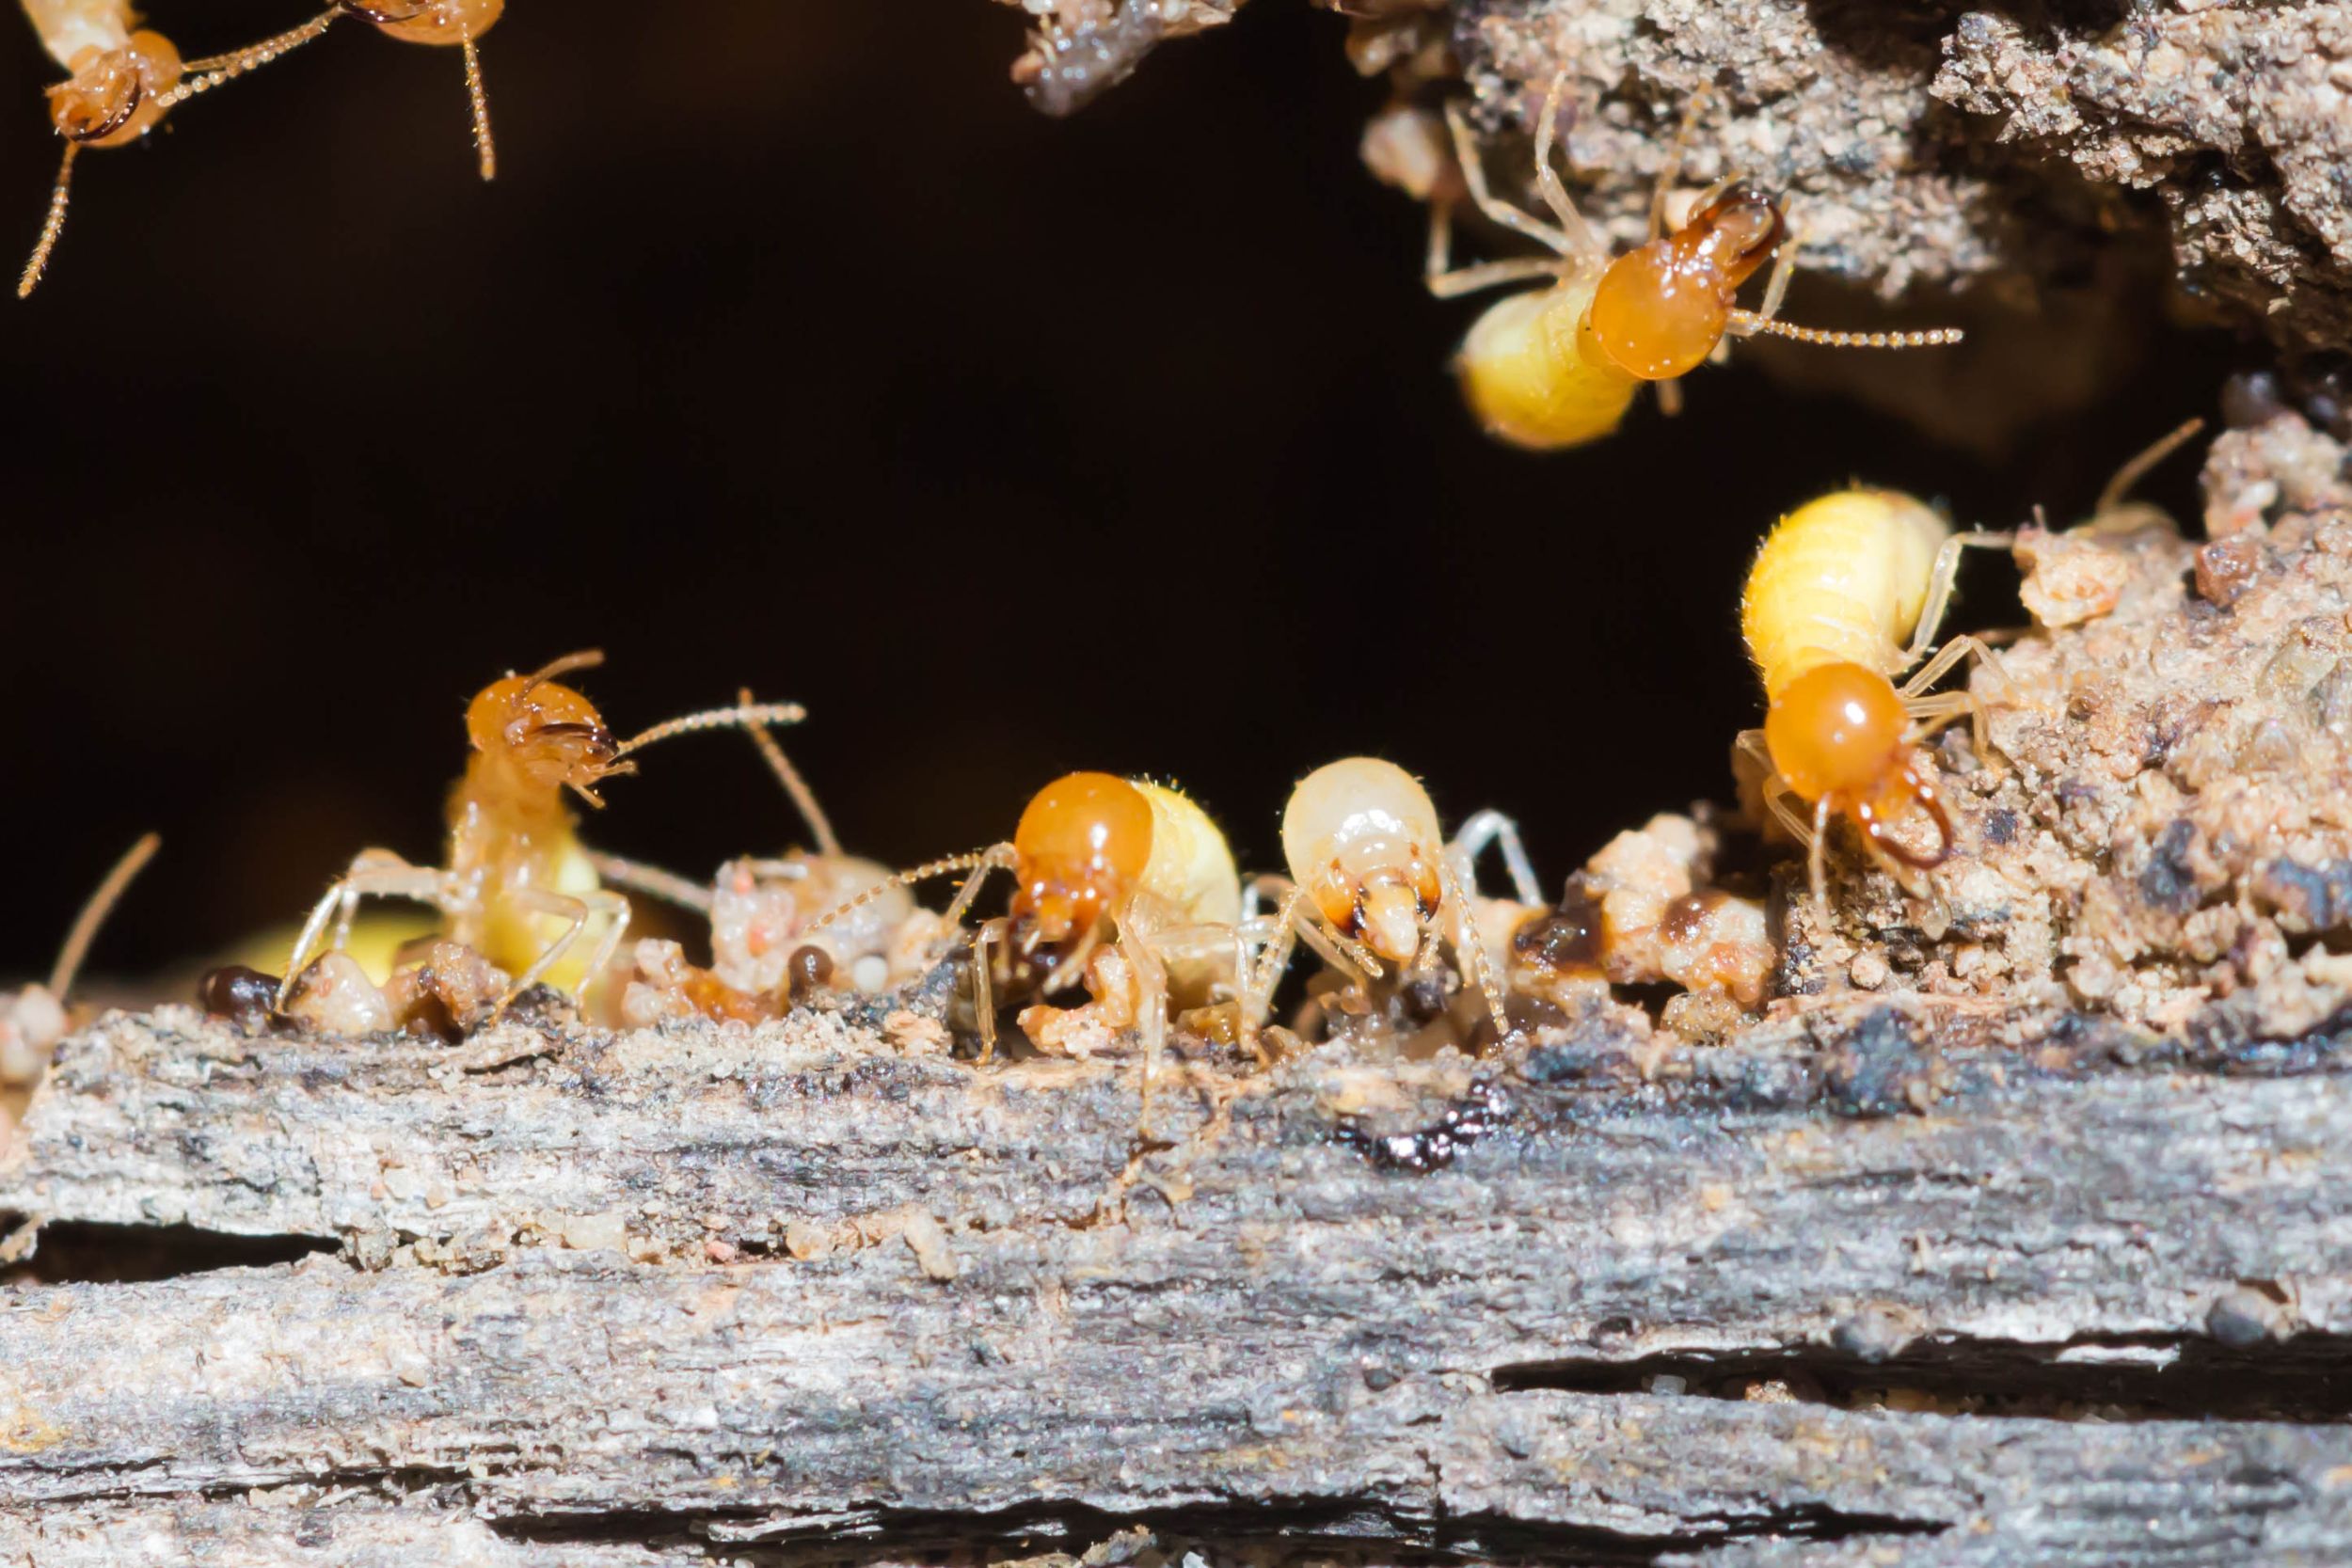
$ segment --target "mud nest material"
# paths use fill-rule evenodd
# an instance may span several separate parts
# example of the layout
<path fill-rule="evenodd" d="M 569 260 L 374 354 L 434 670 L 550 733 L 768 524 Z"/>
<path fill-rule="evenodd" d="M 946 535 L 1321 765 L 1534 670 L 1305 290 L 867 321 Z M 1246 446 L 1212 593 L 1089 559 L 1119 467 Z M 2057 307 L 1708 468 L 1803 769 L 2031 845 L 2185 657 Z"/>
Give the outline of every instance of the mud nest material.
<path fill-rule="evenodd" d="M 1650 186 L 1685 104 L 1709 90 L 1689 146 L 1692 182 L 1742 172 L 1785 194 L 1804 234 L 1803 270 L 1856 285 L 1888 300 L 1918 289 L 1963 293 L 1963 319 L 1980 328 L 2005 317 L 2034 320 L 2045 379 L 2055 359 L 2090 357 L 2066 379 L 2088 383 L 2144 328 L 2149 282 L 2171 278 L 2193 313 L 2263 331 L 2291 354 L 2352 347 L 2352 18 L 2337 4 L 1956 7 L 1770 0 L 1330 0 L 1355 19 L 1351 51 L 1362 70 L 1393 71 L 1406 91 L 1457 71 L 1489 130 L 1527 130 L 1555 72 L 1567 71 L 1574 92 L 1565 150 L 1581 200 L 1623 241 L 1637 237 Z M 1046 110 L 1065 113 L 1128 71 L 1157 42 L 1226 21 L 1239 0 L 1021 0 L 1040 26 L 1017 73 Z M 1524 163 L 1523 139 L 1497 164 Z"/>

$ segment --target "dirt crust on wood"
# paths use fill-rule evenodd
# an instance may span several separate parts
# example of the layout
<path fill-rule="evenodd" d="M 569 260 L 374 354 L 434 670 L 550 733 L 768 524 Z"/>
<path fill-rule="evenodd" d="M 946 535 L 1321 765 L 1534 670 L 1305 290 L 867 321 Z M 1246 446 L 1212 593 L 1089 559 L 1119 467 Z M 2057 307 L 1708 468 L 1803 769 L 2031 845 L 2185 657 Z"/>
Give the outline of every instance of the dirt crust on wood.
<path fill-rule="evenodd" d="M 2142 5 L 1907 6 L 1804 0 L 1333 0 L 1352 19 L 1349 50 L 1360 70 L 1391 73 L 1406 95 L 1442 96 L 1457 73 L 1489 131 L 1528 132 L 1555 73 L 1573 85 L 1564 150 L 1580 199 L 1621 242 L 1638 239 L 1653 181 L 1686 105 L 1706 92 L 1687 150 L 1692 183 L 1741 173 L 1784 195 L 1804 234 L 1803 270 L 1891 300 L 1924 288 L 1947 315 L 1959 293 L 1963 325 L 2031 320 L 2044 358 L 2116 358 L 2144 324 L 2156 283 L 2172 285 L 2188 314 L 2266 334 L 2289 355 L 2352 347 L 2352 22 L 2336 4 L 2222 5 L 2194 0 Z M 1037 27 L 1017 74 L 1042 108 L 1065 114 L 1127 73 L 1157 43 L 1227 21 L 1236 5 L 1198 0 L 1021 0 Z M 1526 141 L 1515 136 L 1497 168 L 1524 172 Z M 1532 197 L 1532 181 L 1517 176 L 1504 188 Z"/>

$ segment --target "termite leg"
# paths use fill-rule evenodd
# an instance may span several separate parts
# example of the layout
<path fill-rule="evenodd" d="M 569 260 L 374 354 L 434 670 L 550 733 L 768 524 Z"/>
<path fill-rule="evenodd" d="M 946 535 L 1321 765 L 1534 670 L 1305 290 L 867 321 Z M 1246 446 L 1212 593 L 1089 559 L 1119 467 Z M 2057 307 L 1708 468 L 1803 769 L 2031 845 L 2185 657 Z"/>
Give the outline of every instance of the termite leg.
<path fill-rule="evenodd" d="M 1598 267 L 1608 261 L 1608 247 L 1573 202 L 1550 160 L 1558 116 L 1565 98 L 1569 73 L 1564 69 L 1556 73 L 1548 90 L 1535 131 L 1534 150 L 1536 177 L 1541 195 L 1557 220 L 1566 245 L 1563 252 L 1586 266 Z"/>
<path fill-rule="evenodd" d="M 1478 263 L 1425 277 L 1425 285 L 1436 298 L 1449 299 L 1493 287 L 1523 281 L 1557 279 L 1561 270 L 1558 261 L 1548 258 L 1520 257 Z"/>
<path fill-rule="evenodd" d="M 677 874 L 644 862 L 598 851 L 587 850 L 583 854 L 600 880 L 707 916 L 714 905 L 710 889 Z"/>
<path fill-rule="evenodd" d="M 1650 207 L 1649 238 L 1654 241 L 1665 233 L 1665 209 L 1671 191 L 1679 180 L 1687 145 L 1697 119 L 1711 96 L 1711 87 L 1703 84 L 1687 101 L 1676 133 L 1670 143 L 1654 186 Z"/>
<path fill-rule="evenodd" d="M 1011 870 L 1017 859 L 1017 852 L 1010 843 L 1000 843 L 981 852 L 973 864 L 973 869 L 960 887 L 944 916 L 945 924 L 951 926 L 959 923 L 971 905 L 989 873 L 996 869 Z"/>
<path fill-rule="evenodd" d="M 1440 866 L 1441 904 L 1450 902 L 1455 911 L 1454 931 L 1470 933 L 1467 943 L 1455 941 L 1456 958 L 1483 995 L 1496 1027 L 1498 1045 L 1508 1040 L 1512 1033 L 1502 991 L 1488 961 L 1484 942 L 1478 939 L 1474 910 L 1450 866 Z"/>
<path fill-rule="evenodd" d="M 353 910 L 362 896 L 404 897 L 435 907 L 447 915 L 454 912 L 461 901 L 454 894 L 446 874 L 437 868 L 413 866 L 389 850 L 363 850 L 316 904 L 296 940 L 278 990 L 278 1006 L 284 1007 L 294 983 L 311 958 L 329 919 L 340 912 L 334 947 L 339 951 L 346 944 Z"/>
<path fill-rule="evenodd" d="M 1911 643 L 1903 655 L 1904 667 L 1927 657 L 1934 645 L 1954 592 L 1963 552 L 1969 547 L 2010 549 L 2015 542 L 2013 533 L 1974 531 L 1950 534 L 1940 546 L 1931 570 L 1929 584 Z"/>
<path fill-rule="evenodd" d="M 1781 780 L 1772 759 L 1763 730 L 1752 729 L 1741 732 L 1735 743 L 1735 770 L 1742 758 L 1755 768 L 1760 795 L 1770 815 L 1799 845 L 1809 845 L 1814 835 L 1810 825 L 1788 804 L 1791 793 Z"/>
<path fill-rule="evenodd" d="M 1424 277 L 1434 279 L 1451 272 L 1451 238 L 1454 202 L 1448 198 L 1433 197 L 1429 203 L 1428 231 L 1425 248 Z"/>
<path fill-rule="evenodd" d="M 604 913 L 611 922 L 594 955 L 582 982 L 582 990 L 603 974 L 626 929 L 631 912 L 625 897 L 606 890 L 596 890 L 571 895 L 541 888 L 523 888 L 509 895 L 518 904 L 567 921 L 567 927 L 510 986 L 493 1011 L 495 1019 L 567 954 L 595 914 Z"/>
<path fill-rule="evenodd" d="M 1810 886 L 1820 918 L 1828 919 L 1830 909 L 1826 888 L 1826 846 L 1832 805 L 1830 797 L 1825 794 L 1814 805 L 1808 854 L 1808 870 Z"/>
<path fill-rule="evenodd" d="M 1134 972 L 1138 1010 L 1137 1022 L 1144 1050 L 1136 1132 L 1139 1138 L 1149 1139 L 1152 1099 L 1167 1033 L 1168 984 L 1166 966 L 1152 936 L 1147 930 L 1132 930 L 1126 922 L 1120 923 L 1120 945 Z"/>
<path fill-rule="evenodd" d="M 1223 959 L 1232 964 L 1233 980 L 1230 988 L 1239 1013 L 1241 1041 L 1264 1066 L 1268 1061 L 1256 1040 L 1257 1028 L 1244 997 L 1251 977 L 1244 932 L 1240 927 L 1208 923 L 1151 932 L 1147 937 L 1163 964 L 1180 961 Z"/>
<path fill-rule="evenodd" d="M 2100 493 L 2092 517 L 2074 531 L 2094 536 L 2125 533 L 2154 524 L 2178 531 L 2178 523 L 2159 508 L 2146 503 L 2125 501 L 2132 487 L 2151 469 L 2201 430 L 2204 422 L 2201 418 L 2191 418 L 2122 464 Z"/>
<path fill-rule="evenodd" d="M 1477 857 L 1491 844 L 1498 847 L 1518 902 L 1531 905 L 1543 903 L 1540 886 L 1514 819 L 1497 810 L 1486 809 L 1465 819 L 1456 832 L 1452 847 L 1459 852 L 1462 861 L 1458 868 L 1466 886 L 1475 886 L 1474 867 Z"/>
<path fill-rule="evenodd" d="M 973 1002 L 981 1039 L 980 1064 L 992 1062 L 996 1041 L 995 1016 L 990 951 L 992 944 L 1002 945 L 1009 932 L 1009 921 L 1001 917 L 982 923 L 974 932 L 972 942 L 972 983 Z"/>
<path fill-rule="evenodd" d="M 1573 257 L 1581 255 L 1568 236 L 1493 196 L 1487 186 L 1484 166 L 1458 103 L 1447 104 L 1446 116 L 1470 199 L 1489 220 L 1539 244 L 1560 255 Z"/>

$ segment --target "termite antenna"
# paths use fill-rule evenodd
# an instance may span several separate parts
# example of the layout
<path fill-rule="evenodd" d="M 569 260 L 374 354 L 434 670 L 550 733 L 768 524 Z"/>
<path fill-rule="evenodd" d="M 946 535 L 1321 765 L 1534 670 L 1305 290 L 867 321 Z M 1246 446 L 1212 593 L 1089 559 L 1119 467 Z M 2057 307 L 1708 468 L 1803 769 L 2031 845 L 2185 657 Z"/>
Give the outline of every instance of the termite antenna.
<path fill-rule="evenodd" d="M 81 145 L 80 141 L 69 139 L 66 143 L 47 215 L 36 245 L 18 284 L 17 298 L 26 299 L 40 281 L 51 255 L 61 233 L 68 213 L 72 174 Z"/>
<path fill-rule="evenodd" d="M 754 742 L 803 818 L 814 838 L 818 853 L 830 857 L 841 854 L 841 844 L 814 793 L 766 726 L 754 726 L 749 730 Z M 739 689 L 739 703 L 745 707 L 755 705 L 754 694 L 748 687 Z"/>
<path fill-rule="evenodd" d="M 619 745 L 612 756 L 616 760 L 658 742 L 681 735 L 724 727 L 754 728 L 766 725 L 798 723 L 805 718 L 805 710 L 798 704 L 748 704 L 692 714 L 660 723 Z"/>
<path fill-rule="evenodd" d="M 996 863 L 993 849 L 980 849 L 937 860 L 899 872 L 874 885 L 829 911 L 806 927 L 803 934 L 808 935 L 824 929 L 844 917 L 885 895 L 895 889 L 911 885 L 953 871 L 984 869 Z"/>
<path fill-rule="evenodd" d="M 1768 335 L 1820 346 L 1883 349 L 1905 349 L 1944 346 L 1960 342 L 1964 337 L 1963 329 L 1953 327 L 1891 332 L 1853 332 L 1805 327 L 1743 310 L 1731 312 L 1731 320 L 1742 335 Z"/>
<path fill-rule="evenodd" d="M 525 677 L 522 692 L 525 693 L 564 674 L 580 670 L 599 667 L 605 660 L 603 650 L 592 648 L 575 651 L 555 658 Z"/>
<path fill-rule="evenodd" d="M 271 62 L 320 37 L 343 11 L 340 5 L 296 27 L 237 51 L 183 62 L 184 76 L 180 84 L 159 95 L 158 102 L 167 108 L 205 92 Z"/>
<path fill-rule="evenodd" d="M 122 855 L 84 905 L 68 934 L 50 974 L 47 990 L 60 1004 L 65 999 L 98 932 L 129 884 L 148 863 L 160 847 L 160 835 L 151 832 L 142 836 Z"/>
<path fill-rule="evenodd" d="M 2201 417 L 2190 419 L 2152 444 L 2119 468 L 2099 495 L 2093 516 L 2118 512 L 2131 489 L 2153 467 L 2170 455 L 2203 428 L 2204 420 Z"/>
<path fill-rule="evenodd" d="M 481 179 L 488 182 L 496 178 L 496 157 L 487 100 L 476 40 L 469 27 L 461 37 L 466 83 L 471 107 Z"/>

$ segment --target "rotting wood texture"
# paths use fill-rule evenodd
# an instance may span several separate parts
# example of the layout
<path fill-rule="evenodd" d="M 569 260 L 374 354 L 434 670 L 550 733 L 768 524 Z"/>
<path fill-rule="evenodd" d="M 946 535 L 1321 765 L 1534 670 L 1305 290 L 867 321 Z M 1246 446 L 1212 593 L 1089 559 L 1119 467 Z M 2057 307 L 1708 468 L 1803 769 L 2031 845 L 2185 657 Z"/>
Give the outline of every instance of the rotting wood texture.
<path fill-rule="evenodd" d="M 635 1563 L 1082 1549 L 1136 1522 L 1213 1564 L 1244 1548 L 1612 1562 L 1985 1564 L 2344 1560 L 2352 1531 L 2352 1110 L 2328 1038 L 2268 1058 L 2297 1076 L 2119 1067 L 2092 1051 L 1942 1052 L 1909 1014 L 1840 1010 L 1735 1050 L 1674 1055 L 1644 1079 L 1626 1040 L 1557 1036 L 1514 1064 L 1354 1064 L 1334 1047 L 1252 1079 L 1197 1066 L 1170 1074 L 1137 1162 L 1133 1064 L 1036 1062 L 987 1069 L 901 1054 L 846 1019 L 571 1038 L 512 1022 L 458 1047 L 245 1037 L 184 1010 L 110 1019 L 66 1045 L 0 1178 L 0 1206 L 41 1226 L 0 1321 L 0 1561 Z"/>

